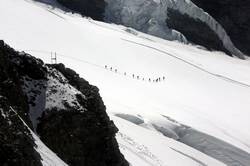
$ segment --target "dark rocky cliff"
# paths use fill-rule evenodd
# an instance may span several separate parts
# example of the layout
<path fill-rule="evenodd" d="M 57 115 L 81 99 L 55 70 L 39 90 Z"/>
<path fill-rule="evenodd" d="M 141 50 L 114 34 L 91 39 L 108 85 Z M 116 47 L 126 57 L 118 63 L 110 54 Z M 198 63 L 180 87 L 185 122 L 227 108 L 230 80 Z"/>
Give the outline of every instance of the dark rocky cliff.
<path fill-rule="evenodd" d="M 114 136 L 118 130 L 114 124 L 107 115 L 105 106 L 99 94 L 97 87 L 91 85 L 85 80 L 79 77 L 77 73 L 61 64 L 57 65 L 45 65 L 42 61 L 24 53 L 17 52 L 0 41 L 0 137 L 0 153 L 4 158 L 0 157 L 0 165 L 6 164 L 9 165 L 16 165 L 15 163 L 26 166 L 33 165 L 37 166 L 41 165 L 41 156 L 34 150 L 35 144 L 33 138 L 27 127 L 22 122 L 19 116 L 23 119 L 28 126 L 38 133 L 42 141 L 63 160 L 68 164 L 74 166 L 128 166 L 128 164 L 119 150 L 118 144 Z M 61 94 L 57 98 L 53 97 L 57 94 Z M 12 107 L 17 113 L 16 115 L 11 109 Z"/>
<path fill-rule="evenodd" d="M 34 148 L 35 144 L 33 139 L 27 127 L 23 123 L 18 116 L 19 115 L 27 122 L 32 128 L 28 115 L 29 109 L 27 101 L 27 98 L 23 92 L 21 86 L 21 82 L 19 78 L 19 74 L 25 71 L 18 70 L 18 67 L 12 61 L 12 57 L 19 54 L 6 45 L 5 45 L 3 41 L 0 41 L 0 157 L 0 165 L 13 166 L 17 165 L 26 166 L 38 166 L 42 165 L 40 155 L 36 152 Z M 28 68 L 24 69 L 25 70 L 32 67 L 33 65 L 29 66 L 25 66 Z M 11 108 L 15 109 L 16 113 L 11 110 Z"/>
<path fill-rule="evenodd" d="M 105 6 L 106 4 L 104 0 L 69 0 L 56 0 L 64 6 L 76 12 L 78 12 L 84 16 L 87 16 L 93 18 L 93 19 L 103 21 L 105 9 Z"/>
<path fill-rule="evenodd" d="M 197 19 L 192 18 L 186 14 L 183 14 L 176 10 L 172 9 L 168 9 L 168 17 L 166 21 L 170 29 L 171 28 L 177 30 L 183 34 L 187 39 L 189 42 L 200 45 L 208 49 L 209 50 L 215 50 L 222 51 L 228 54 L 228 55 L 232 55 L 231 54 L 224 46 L 222 42 L 216 33 L 205 23 Z"/>
<path fill-rule="evenodd" d="M 250 56 L 250 46 L 249 48 L 250 40 L 250 13 L 249 15 L 250 7 L 250 1 L 248 0 L 190 0 L 194 3 L 212 16 L 222 25 L 227 32 L 233 42 L 236 46 L 238 48 L 247 55 Z"/>
<path fill-rule="evenodd" d="M 18 165 L 23 166 L 42 166 L 41 159 L 41 158 L 38 152 L 33 148 L 37 145 L 35 145 L 34 140 L 30 133 L 28 129 L 23 123 L 15 112 L 11 111 L 10 107 L 10 103 L 8 102 L 7 98 L 3 97 L 0 96 L 0 157 L 0 165 L 5 166 L 14 166 Z"/>
<path fill-rule="evenodd" d="M 111 122 L 106 112 L 106 108 L 99 94 L 97 87 L 91 85 L 85 80 L 79 77 L 77 73 L 61 64 L 57 65 L 50 65 L 50 67 L 56 69 L 63 74 L 72 86 L 84 94 L 84 99 L 81 95 L 77 95 L 77 100 L 86 110 L 82 112 L 79 111 L 73 107 L 67 105 L 67 109 L 59 110 L 50 110 L 43 115 L 41 119 L 41 122 L 38 126 L 38 132 L 41 136 L 41 139 L 54 151 L 62 158 L 71 165 L 96 166 L 127 166 L 127 164 L 120 152 L 115 137 L 115 135 L 118 130 L 112 121 Z"/>

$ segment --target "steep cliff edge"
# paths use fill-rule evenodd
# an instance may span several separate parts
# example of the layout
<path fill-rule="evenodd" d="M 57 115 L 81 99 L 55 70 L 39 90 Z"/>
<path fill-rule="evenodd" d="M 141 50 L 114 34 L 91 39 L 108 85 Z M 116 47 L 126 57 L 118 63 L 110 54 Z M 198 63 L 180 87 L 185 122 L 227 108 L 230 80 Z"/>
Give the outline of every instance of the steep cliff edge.
<path fill-rule="evenodd" d="M 35 139 L 26 124 L 38 134 L 43 142 L 63 160 L 70 165 L 97 166 L 127 166 L 128 164 L 119 150 L 118 144 L 114 136 L 118 130 L 110 119 L 106 113 L 106 108 L 98 92 L 98 88 L 91 85 L 72 70 L 64 67 L 62 64 L 56 65 L 45 65 L 42 61 L 31 56 L 23 52 L 21 53 L 17 52 L 5 44 L 1 40 L 0 45 L 0 107 L 1 113 L 0 115 L 2 127 L 0 129 L 1 145 L 0 154 L 4 154 L 3 148 L 9 151 L 4 161 L 0 160 L 1 164 L 9 164 L 13 161 L 19 162 L 22 165 L 41 165 L 41 155 L 36 149 Z M 21 147 L 19 150 L 14 146 Z M 15 158 L 19 160 L 13 160 Z"/>

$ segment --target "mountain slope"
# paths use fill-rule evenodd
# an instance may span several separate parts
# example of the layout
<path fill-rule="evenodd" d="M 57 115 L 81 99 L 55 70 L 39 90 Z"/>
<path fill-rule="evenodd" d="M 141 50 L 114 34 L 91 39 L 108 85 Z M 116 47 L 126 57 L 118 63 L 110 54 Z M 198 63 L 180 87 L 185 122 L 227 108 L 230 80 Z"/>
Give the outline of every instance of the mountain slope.
<path fill-rule="evenodd" d="M 103 23 L 83 18 L 77 15 L 67 14 L 57 9 L 53 9 L 48 6 L 30 1 L 16 0 L 1 1 L 0 10 L 0 16 L 4 23 L 0 28 L 0 36 L 16 48 L 26 51 L 37 57 L 41 58 L 47 62 L 51 62 L 50 51 L 57 52 L 57 60 L 77 71 L 80 75 L 99 87 L 105 104 L 110 115 L 117 114 L 130 114 L 134 116 L 141 115 L 146 123 L 140 127 L 126 121 L 113 117 L 122 134 L 132 138 L 136 144 L 151 148 L 150 144 L 156 140 L 164 140 L 166 147 L 170 145 L 173 149 L 166 148 L 171 157 L 152 149 L 146 150 L 148 155 L 137 155 L 142 153 L 137 148 L 130 145 L 122 139 L 120 133 L 117 137 L 120 144 L 120 148 L 133 166 L 139 163 L 150 164 L 144 160 L 146 156 L 157 156 L 151 158 L 151 165 L 157 164 L 168 165 L 168 162 L 189 163 L 189 165 L 197 165 L 203 163 L 210 166 L 214 163 L 230 162 L 231 158 L 230 154 L 219 161 L 208 156 L 213 150 L 206 152 L 198 152 L 191 146 L 185 146 L 177 140 L 168 141 L 168 137 L 159 136 L 163 131 L 157 131 L 151 120 L 158 122 L 162 120 L 161 115 L 167 116 L 187 126 L 230 144 L 235 149 L 239 148 L 243 151 L 237 151 L 235 162 L 244 155 L 243 165 L 248 165 L 250 148 L 249 143 L 250 137 L 247 126 L 249 126 L 250 91 L 249 62 L 231 58 L 222 53 L 205 51 L 194 47 L 164 40 L 147 35 L 126 27 Z M 144 142 L 140 141 L 146 133 L 151 133 L 152 139 Z M 137 137 L 128 130 L 123 130 L 122 126 L 137 130 Z M 166 80 L 157 83 L 152 81 L 164 76 Z M 217 151 L 218 156 L 223 156 L 225 151 Z M 171 126 L 157 126 L 164 127 L 171 131 Z M 172 147 L 172 144 L 182 146 L 181 148 Z M 139 79 L 133 78 L 133 74 L 139 76 Z M 199 156 L 194 158 L 194 152 Z"/>
<path fill-rule="evenodd" d="M 83 0 L 74 1 L 66 0 L 56 0 L 66 7 L 83 15 L 99 20 L 105 20 L 105 21 L 123 25 L 134 28 L 140 31 L 166 39 L 171 40 L 177 40 L 186 43 L 194 43 L 205 47 L 211 50 L 218 50 L 226 52 L 228 55 L 232 55 L 244 59 L 244 54 L 235 47 L 226 31 L 214 18 L 200 8 L 198 7 L 189 0 L 124 0 L 97 0 L 93 1 Z M 55 1 L 49 0 L 51 1 L 45 1 L 51 3 Z"/>
<path fill-rule="evenodd" d="M 105 107 L 96 87 L 91 85 L 85 80 L 79 77 L 77 73 L 61 64 L 53 65 L 45 65 L 42 61 L 22 52 L 22 53 L 17 52 L 6 45 L 1 40 L 0 51 L 1 60 L 0 65 L 0 93 L 2 101 L 0 106 L 2 126 L 0 131 L 2 139 L 0 152 L 5 156 L 0 164 L 12 164 L 19 163 L 23 165 L 53 165 L 66 165 L 62 160 L 70 165 L 99 166 L 127 166 L 128 164 L 120 152 L 115 137 L 117 129 L 113 122 L 110 120 L 106 112 Z M 61 159 L 58 158 L 50 149 L 52 149 Z M 10 153 L 4 154 L 4 150 Z M 44 142 L 49 148 L 46 147 L 43 143 Z"/>
<path fill-rule="evenodd" d="M 66 164 L 54 153 L 41 142 L 41 141 L 33 132 L 28 126 L 27 124 L 31 125 L 30 120 L 28 116 L 29 112 L 27 107 L 28 105 L 26 96 L 23 93 L 20 86 L 21 81 L 18 77 L 18 72 L 23 72 L 20 70 L 18 71 L 13 62 L 11 62 L 10 57 L 14 58 L 17 53 L 10 48 L 1 41 L 0 42 L 0 110 L 1 112 L 0 117 L 1 121 L 0 136 L 1 144 L 0 151 L 1 157 L 0 161 L 1 165 L 32 165 L 37 166 L 42 165 L 46 166 L 57 165 L 66 166 Z M 25 69 L 34 67 L 36 64 L 31 64 Z M 35 70 L 37 75 L 40 73 Z"/>
<path fill-rule="evenodd" d="M 7 101 L 2 96 L 0 99 L 1 116 L 0 114 L 1 122 L 1 127 L 0 132 L 6 137 L 1 137 L 1 149 L 0 147 L 1 158 L 0 163 L 3 165 L 34 165 L 36 166 L 41 165 L 48 166 L 55 165 L 66 166 L 66 164 L 54 153 L 42 143 L 40 139 L 30 130 L 26 124 L 9 105 L 6 105 Z M 15 144 L 12 143 L 15 142 Z"/>
<path fill-rule="evenodd" d="M 154 35 L 165 39 L 172 40 L 177 40 L 187 42 L 191 42 L 202 45 L 205 47 L 216 50 L 220 50 L 224 51 L 226 50 L 233 55 L 237 56 L 244 59 L 244 54 L 234 46 L 234 45 L 224 29 L 215 19 L 205 12 L 200 8 L 195 5 L 189 0 L 148 0 L 150 1 L 142 0 L 107 0 L 107 7 L 105 16 L 106 20 L 134 28 L 146 33 Z M 214 44 L 202 42 L 199 40 L 205 40 L 209 38 L 218 43 Z M 203 34 L 208 32 L 211 31 L 213 35 L 208 35 L 204 38 Z M 185 32 L 187 31 L 193 35 L 196 35 L 196 38 L 192 38 Z M 202 24 L 206 26 L 206 31 L 202 31 Z M 192 21 L 196 21 L 196 24 L 188 24 Z M 186 25 L 187 27 L 191 26 L 192 28 L 185 29 Z M 176 14 L 173 14 L 173 9 Z M 177 24 L 172 23 L 177 21 Z M 202 32 L 197 32 L 198 29 Z M 180 23 L 182 28 L 179 27 Z M 188 20 L 186 16 L 189 16 Z M 169 21 L 173 19 L 175 21 Z"/>

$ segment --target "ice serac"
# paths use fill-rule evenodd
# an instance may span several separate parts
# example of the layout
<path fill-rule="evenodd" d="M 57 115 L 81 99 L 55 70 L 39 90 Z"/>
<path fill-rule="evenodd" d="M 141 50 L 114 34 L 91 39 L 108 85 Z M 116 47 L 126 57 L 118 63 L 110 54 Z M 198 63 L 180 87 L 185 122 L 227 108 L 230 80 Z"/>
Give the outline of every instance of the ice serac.
<path fill-rule="evenodd" d="M 74 1 L 66 0 L 56 0 L 61 4 L 66 7 L 85 16 L 98 20 L 120 24 L 137 29 L 137 30 L 169 40 L 177 40 L 184 43 L 193 43 L 204 46 L 210 50 L 215 50 L 222 51 L 230 55 L 236 56 L 244 60 L 244 55 L 233 43 L 225 30 L 216 20 L 205 11 L 197 6 L 189 0 L 96 0 L 92 1 L 86 0 L 78 0 Z M 237 46 L 242 46 L 236 42 Z M 189 24 L 190 20 L 194 23 Z M 231 32 L 229 28 L 225 29 Z M 174 16 L 172 11 L 175 11 Z"/>
<path fill-rule="evenodd" d="M 168 24 L 166 21 L 168 17 L 168 9 L 177 10 L 179 13 L 187 15 L 196 20 L 203 22 L 208 25 L 211 30 L 215 32 L 225 48 L 231 54 L 240 58 L 244 59 L 244 54 L 240 50 L 235 47 L 227 33 L 221 25 L 211 16 L 200 8 L 195 5 L 189 0 L 106 0 L 107 4 L 105 15 L 105 21 L 112 22 L 116 23 L 131 27 L 149 34 L 164 38 L 170 40 L 177 40 L 182 42 L 187 43 L 188 41 L 185 36 L 180 32 L 176 31 L 174 27 L 169 28 Z M 185 27 L 185 25 L 182 26 Z"/>

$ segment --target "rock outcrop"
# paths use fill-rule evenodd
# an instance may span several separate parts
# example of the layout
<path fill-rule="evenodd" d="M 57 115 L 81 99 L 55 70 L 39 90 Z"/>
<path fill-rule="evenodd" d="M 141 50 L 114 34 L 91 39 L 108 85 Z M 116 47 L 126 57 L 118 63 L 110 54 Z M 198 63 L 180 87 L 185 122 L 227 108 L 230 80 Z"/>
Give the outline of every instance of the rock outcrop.
<path fill-rule="evenodd" d="M 194 19 L 189 16 L 190 15 L 180 13 L 176 10 L 172 9 L 168 9 L 168 17 L 166 21 L 169 27 L 170 28 L 175 29 L 183 34 L 187 39 L 190 43 L 192 43 L 200 45 L 207 48 L 209 50 L 217 50 L 222 51 L 228 54 L 228 56 L 232 54 L 224 47 L 223 43 L 218 36 L 207 24 L 203 22 L 198 19 Z"/>
<path fill-rule="evenodd" d="M 90 17 L 96 20 L 100 20 L 102 21 L 104 17 L 105 7 L 106 4 L 104 0 L 73 0 L 75 1 L 69 0 L 56 0 L 64 6 L 76 12 L 78 12 L 84 16 Z"/>
<path fill-rule="evenodd" d="M 238 48 L 244 53 L 249 56 L 250 56 L 250 49 L 249 45 L 250 41 L 250 17 L 249 13 L 250 9 L 250 1 L 244 0 L 240 1 L 234 0 L 208 0 L 190 0 L 194 3 L 215 18 L 224 28 L 236 46 Z"/>
<path fill-rule="evenodd" d="M 97 87 L 91 85 L 85 80 L 79 77 L 77 73 L 70 69 L 66 68 L 62 63 L 58 65 L 49 65 L 49 67 L 55 69 L 63 75 L 70 85 L 77 89 L 80 93 L 76 94 L 77 102 L 83 107 L 80 112 L 77 107 L 66 104 L 65 107 L 59 110 L 56 106 L 50 110 L 47 110 L 40 119 L 41 123 L 38 125 L 38 129 L 37 131 L 45 143 L 62 158 L 71 165 L 96 166 L 126 166 L 128 165 L 119 151 L 118 145 L 115 138 L 115 135 L 118 130 L 113 123 L 108 117 L 105 110 L 105 106 L 99 94 Z"/>
<path fill-rule="evenodd" d="M 25 72 L 26 69 L 33 66 L 26 66 L 27 68 L 21 71 L 12 61 L 15 55 L 19 54 L 6 45 L 5 45 L 3 41 L 0 41 L 0 157 L 0 165 L 6 166 L 10 165 L 33 166 L 42 166 L 40 155 L 35 151 L 34 147 L 36 146 L 33 138 L 27 127 L 23 123 L 20 118 L 21 116 L 31 127 L 31 122 L 28 116 L 29 109 L 25 94 L 23 92 L 21 86 L 21 82 L 19 78 L 19 74 Z M 16 109 L 15 113 L 12 109 Z"/>
<path fill-rule="evenodd" d="M 91 85 L 85 80 L 79 77 L 77 73 L 61 64 L 55 65 L 45 65 L 42 61 L 31 56 L 23 52 L 19 53 L 6 45 L 1 40 L 0 45 L 0 135 L 1 146 L 0 151 L 1 156 L 6 156 L 4 160 L 0 159 L 0 165 L 5 164 L 10 165 L 16 162 L 26 166 L 32 165 L 41 166 L 41 156 L 35 149 L 36 145 L 28 127 L 29 126 L 35 133 L 39 134 L 41 140 L 64 161 L 69 165 L 76 166 L 80 165 L 85 166 L 128 166 L 128 164 L 119 150 L 118 144 L 114 136 L 118 130 L 114 124 L 107 115 L 105 106 L 99 94 L 97 87 Z"/>
<path fill-rule="evenodd" d="M 12 111 L 10 105 L 6 97 L 0 97 L 0 157 L 0 165 L 5 166 L 13 166 L 17 165 L 24 166 L 42 166 L 40 154 L 36 151 L 34 147 L 36 146 L 33 138 L 27 127 L 28 126 L 25 126 L 16 113 Z"/>

